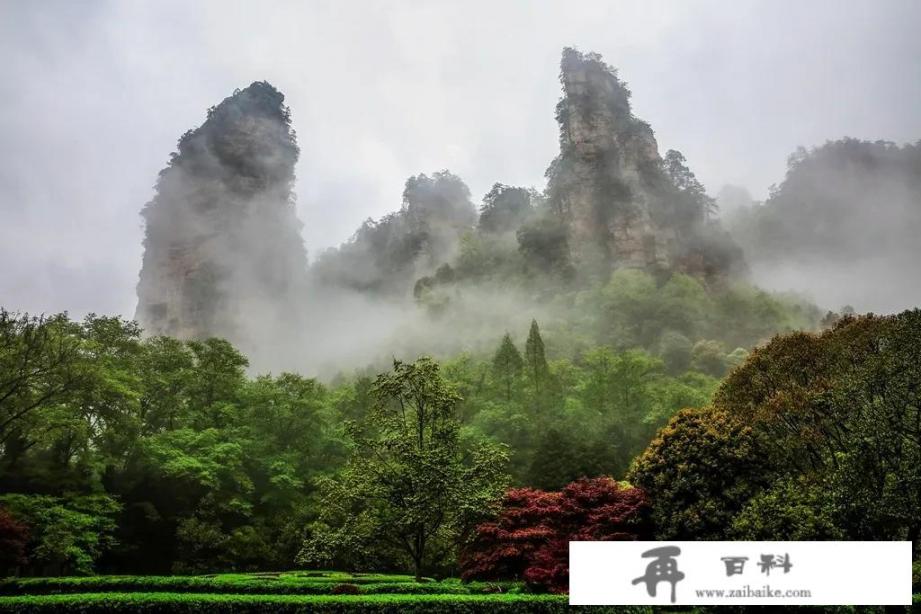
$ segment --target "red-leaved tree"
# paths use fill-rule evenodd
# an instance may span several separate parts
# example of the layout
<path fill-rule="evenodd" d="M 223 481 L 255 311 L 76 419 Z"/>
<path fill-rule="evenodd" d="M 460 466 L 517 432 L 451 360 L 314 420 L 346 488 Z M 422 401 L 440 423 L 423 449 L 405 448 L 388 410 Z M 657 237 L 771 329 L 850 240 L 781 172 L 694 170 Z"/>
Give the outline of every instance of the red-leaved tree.
<path fill-rule="evenodd" d="M 629 540 L 651 538 L 652 533 L 649 503 L 643 491 L 633 487 L 625 487 L 609 477 L 581 479 L 566 486 L 559 492 L 548 492 L 527 488 L 508 490 L 498 519 L 479 525 L 471 542 L 461 556 L 462 578 L 469 580 L 522 579 L 534 587 L 555 592 L 565 592 L 568 587 L 568 544 L 570 540 L 593 541 Z"/>
<path fill-rule="evenodd" d="M 14 518 L 5 508 L 0 507 L 0 574 L 4 574 L 13 568 L 25 562 L 25 553 L 29 538 L 28 527 Z"/>

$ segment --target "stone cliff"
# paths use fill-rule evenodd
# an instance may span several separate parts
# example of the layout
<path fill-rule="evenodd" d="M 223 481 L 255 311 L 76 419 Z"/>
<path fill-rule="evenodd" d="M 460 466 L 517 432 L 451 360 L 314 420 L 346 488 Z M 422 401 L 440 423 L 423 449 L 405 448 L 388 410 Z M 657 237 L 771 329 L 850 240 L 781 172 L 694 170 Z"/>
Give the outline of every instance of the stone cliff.
<path fill-rule="evenodd" d="M 138 288 L 137 319 L 148 334 L 163 334 L 185 339 L 223 336 L 245 348 L 256 344 L 258 322 L 285 316 L 299 292 L 307 263 L 291 193 L 298 150 L 283 95 L 268 83 L 258 82 L 238 91 L 210 110 L 204 125 L 182 136 L 168 166 L 159 175 L 154 199 L 142 210 L 146 224 L 143 261 Z"/>
<path fill-rule="evenodd" d="M 560 129 L 560 153 L 547 170 L 549 203 L 567 226 L 570 255 L 575 268 L 586 273 L 602 275 L 614 268 L 623 267 L 670 270 L 681 269 L 684 263 L 692 261 L 688 253 L 691 240 L 706 223 L 706 195 L 701 191 L 690 199 L 668 174 L 651 127 L 631 113 L 629 91 L 614 69 L 603 62 L 600 56 L 568 48 L 563 51 L 560 77 L 564 94 L 556 109 Z"/>

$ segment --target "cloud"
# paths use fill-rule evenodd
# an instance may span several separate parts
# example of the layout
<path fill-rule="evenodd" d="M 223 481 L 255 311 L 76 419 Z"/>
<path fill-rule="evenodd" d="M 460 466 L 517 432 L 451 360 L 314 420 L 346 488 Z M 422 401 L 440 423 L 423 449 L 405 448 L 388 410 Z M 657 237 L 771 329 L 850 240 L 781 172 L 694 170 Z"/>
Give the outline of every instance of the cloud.
<path fill-rule="evenodd" d="M 477 200 L 495 181 L 543 187 L 543 172 L 558 148 L 553 108 L 558 98 L 557 63 L 564 44 L 601 52 L 634 90 L 634 111 L 653 125 L 661 147 L 682 149 L 697 175 L 715 193 L 724 182 L 746 186 L 757 199 L 783 177 L 786 156 L 798 145 L 812 145 L 845 135 L 902 142 L 921 139 L 921 79 L 915 78 L 921 5 L 911 0 L 879 2 L 581 2 L 576 5 L 554 2 L 276 2 L 258 5 L 240 0 L 150 2 L 0 2 L 0 263 L 0 299 L 12 308 L 133 313 L 142 234 L 139 212 L 179 135 L 204 121 L 206 109 L 254 80 L 267 79 L 287 94 L 302 151 L 296 189 L 307 248 L 312 254 L 347 238 L 363 219 L 397 209 L 405 178 L 446 167 L 465 179 Z"/>

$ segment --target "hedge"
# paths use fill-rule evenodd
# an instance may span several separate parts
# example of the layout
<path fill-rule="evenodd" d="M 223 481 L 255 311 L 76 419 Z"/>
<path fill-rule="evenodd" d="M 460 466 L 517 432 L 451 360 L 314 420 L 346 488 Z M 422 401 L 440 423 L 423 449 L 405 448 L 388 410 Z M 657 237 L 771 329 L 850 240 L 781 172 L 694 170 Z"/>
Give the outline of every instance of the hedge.
<path fill-rule="evenodd" d="M 240 614 L 308 612 L 327 614 L 351 614 L 356 613 L 395 614 L 419 612 L 453 614 L 484 612 L 491 614 L 519 614 L 524 611 L 537 614 L 556 614 L 570 611 L 566 596 L 512 594 L 490 595 L 375 595 L 351 596 L 180 594 L 182 593 L 92 593 L 57 595 L 31 595 L 8 597 L 0 597 L 0 612 L 30 613 L 35 612 L 89 613 L 136 612 L 196 613 L 202 611 Z M 614 608 L 580 608 L 581 611 L 651 614 L 651 608 L 633 607 Z"/>
<path fill-rule="evenodd" d="M 408 581 L 399 576 L 390 577 L 381 575 L 353 576 L 346 574 L 330 574 L 326 576 L 305 576 L 289 574 L 271 576 L 266 575 L 223 574 L 215 576 L 107 576 L 28 578 L 8 578 L 0 581 L 0 595 L 49 594 L 115 592 L 152 592 L 197 593 L 320 595 L 346 592 L 362 594 L 476 594 L 522 592 L 522 584 L 513 582 L 480 582 L 462 583 L 457 580 L 432 581 L 417 583 L 411 577 Z"/>

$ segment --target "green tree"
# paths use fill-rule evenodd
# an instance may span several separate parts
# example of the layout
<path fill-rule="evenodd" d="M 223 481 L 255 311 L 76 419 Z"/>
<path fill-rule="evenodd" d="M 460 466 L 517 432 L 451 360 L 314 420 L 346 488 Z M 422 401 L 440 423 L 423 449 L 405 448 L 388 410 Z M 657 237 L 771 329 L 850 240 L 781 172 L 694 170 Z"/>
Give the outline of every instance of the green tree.
<path fill-rule="evenodd" d="M 726 355 L 722 345 L 718 341 L 708 340 L 703 340 L 694 344 L 691 353 L 691 368 L 717 378 L 721 377 L 725 374 L 727 367 Z"/>
<path fill-rule="evenodd" d="M 7 463 L 14 462 L 20 450 L 34 445 L 33 434 L 47 426 L 47 421 L 36 416 L 60 402 L 81 385 L 83 378 L 80 359 L 80 325 L 70 322 L 65 313 L 45 318 L 12 313 L 0 308 L 0 446 Z"/>
<path fill-rule="evenodd" d="M 116 527 L 115 517 L 121 509 L 120 504 L 110 497 L 102 495 L 67 497 L 56 497 L 41 495 L 5 494 L 0 496 L 0 504 L 28 527 L 30 536 L 30 548 L 27 554 L 28 562 L 26 568 L 34 573 L 50 573 L 58 575 L 76 574 L 87 575 L 92 573 L 95 561 L 116 543 L 113 535 Z"/>
<path fill-rule="evenodd" d="M 762 433 L 723 412 L 706 409 L 681 411 L 663 428 L 645 451 L 634 462 L 627 476 L 628 481 L 646 491 L 652 500 L 657 537 L 661 539 L 726 539 L 731 522 L 752 497 L 768 484 L 774 468 L 769 448 Z"/>
<path fill-rule="evenodd" d="M 847 538 L 839 525 L 839 515 L 835 507 L 835 502 L 822 483 L 788 477 L 780 480 L 751 499 L 733 520 L 730 533 L 735 540 L 776 540 L 809 541 L 838 540 Z"/>
<path fill-rule="evenodd" d="M 503 447 L 479 442 L 468 449 L 461 446 L 455 408 L 460 396 L 441 377 L 437 363 L 424 357 L 411 364 L 395 361 L 393 372 L 380 375 L 374 385 L 375 403 L 368 422 L 352 429 L 355 451 L 338 477 L 322 480 L 325 526 L 315 526 L 298 559 L 303 563 L 321 564 L 334 560 L 351 560 L 353 564 L 396 557 L 408 560 L 417 578 L 442 563 L 499 499 L 506 483 L 504 469 L 508 457 Z"/>
<path fill-rule="evenodd" d="M 532 320 L 525 348 L 525 368 L 536 399 L 541 403 L 543 394 L 548 393 L 550 373 L 545 354 L 545 349 L 537 321 Z"/>
<path fill-rule="evenodd" d="M 798 333 L 780 336 L 756 350 L 724 380 L 708 409 L 680 412 L 662 431 L 633 466 L 630 479 L 651 494 L 661 538 L 708 538 L 773 535 L 782 527 L 784 535 L 817 538 L 839 534 L 847 539 L 883 540 L 904 539 L 917 543 L 921 535 L 921 416 L 921 398 L 918 391 L 921 338 L 921 310 L 912 310 L 891 317 L 846 317 L 821 335 Z"/>
<path fill-rule="evenodd" d="M 658 346 L 658 352 L 670 374 L 677 375 L 687 370 L 690 365 L 693 344 L 686 336 L 678 332 L 671 330 L 667 330 L 661 335 Z"/>
<path fill-rule="evenodd" d="M 498 233 L 514 231 L 528 218 L 533 211 L 531 204 L 531 193 L 526 189 L 496 183 L 483 199 L 478 225 L 481 231 L 492 233 Z"/>
<path fill-rule="evenodd" d="M 676 150 L 668 150 L 663 159 L 663 168 L 680 196 L 683 206 L 678 208 L 677 213 L 682 217 L 678 218 L 687 225 L 703 220 L 717 211 L 716 201 L 707 195 L 704 187 L 686 164 L 687 160 L 683 154 Z"/>
<path fill-rule="evenodd" d="M 501 382 L 505 390 L 505 398 L 506 402 L 510 402 L 512 397 L 512 389 L 522 372 L 524 367 L 524 362 L 522 357 L 508 333 L 506 333 L 503 338 L 501 343 L 494 356 L 492 366 L 493 377 L 500 382 Z"/>

